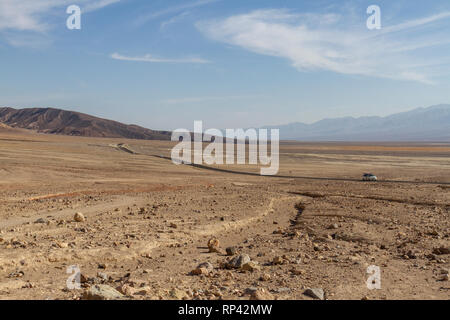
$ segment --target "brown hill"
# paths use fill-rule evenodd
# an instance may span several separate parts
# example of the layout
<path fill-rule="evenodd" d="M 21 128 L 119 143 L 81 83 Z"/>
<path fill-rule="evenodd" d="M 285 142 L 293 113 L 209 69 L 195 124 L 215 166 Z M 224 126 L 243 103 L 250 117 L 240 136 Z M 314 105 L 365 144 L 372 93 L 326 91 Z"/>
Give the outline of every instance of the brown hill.
<path fill-rule="evenodd" d="M 0 109 L 0 123 L 15 128 L 21 128 L 33 130 L 41 133 L 71 135 L 76 136 L 99 137 L 120 138 L 150 140 L 170 140 L 172 133 L 165 131 L 156 131 L 148 129 L 135 125 L 128 125 L 118 122 L 104 119 L 76 112 L 50 108 L 40 108 L 18 109 L 4 107 Z"/>

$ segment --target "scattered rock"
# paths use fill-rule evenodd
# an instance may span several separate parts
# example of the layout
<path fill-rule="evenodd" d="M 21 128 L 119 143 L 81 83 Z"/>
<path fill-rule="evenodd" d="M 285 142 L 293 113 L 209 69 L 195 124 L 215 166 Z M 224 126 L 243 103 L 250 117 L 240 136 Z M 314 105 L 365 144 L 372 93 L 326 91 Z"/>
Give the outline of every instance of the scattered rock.
<path fill-rule="evenodd" d="M 261 281 L 270 281 L 271 277 L 270 274 L 266 273 L 265 273 L 261 275 L 259 279 Z"/>
<path fill-rule="evenodd" d="M 191 271 L 192 276 L 193 275 L 208 275 L 209 273 L 209 271 L 207 269 L 203 268 L 197 268 Z"/>
<path fill-rule="evenodd" d="M 220 247 L 220 243 L 218 239 L 217 238 L 213 238 L 208 241 L 207 245 L 209 249 L 209 252 L 215 252 L 220 253 L 220 251 L 221 251 L 219 247 Z"/>
<path fill-rule="evenodd" d="M 82 222 L 86 221 L 86 219 L 82 213 L 78 212 L 74 215 L 74 220 L 77 222 Z"/>
<path fill-rule="evenodd" d="M 279 288 L 272 290 L 275 292 L 281 294 L 288 293 L 292 290 L 291 289 L 286 287 L 281 287 L 283 288 Z"/>
<path fill-rule="evenodd" d="M 242 270 L 247 271 L 253 272 L 261 269 L 257 262 L 251 261 L 246 263 L 241 267 Z"/>
<path fill-rule="evenodd" d="M 80 276 L 80 282 L 84 284 L 85 282 L 86 284 L 89 280 L 88 276 L 84 275 L 86 274 L 81 273 Z"/>
<path fill-rule="evenodd" d="M 281 265 L 285 263 L 285 259 L 283 257 L 279 256 L 275 257 L 274 257 L 272 261 L 272 264 L 275 265 Z"/>
<path fill-rule="evenodd" d="M 100 272 L 98 272 L 97 275 L 97 277 L 104 281 L 108 281 L 109 277 L 106 273 Z"/>
<path fill-rule="evenodd" d="M 304 295 L 308 296 L 315 299 L 324 300 L 324 293 L 323 289 L 319 288 L 308 288 L 304 293 Z"/>
<path fill-rule="evenodd" d="M 297 275 L 302 275 L 306 272 L 304 270 L 296 269 L 294 268 L 290 270 L 292 274 Z"/>
<path fill-rule="evenodd" d="M 47 220 L 43 218 L 40 218 L 38 219 L 33 223 L 38 224 L 47 224 L 48 220 Z"/>
<path fill-rule="evenodd" d="M 226 265 L 229 268 L 236 269 L 240 269 L 244 265 L 251 261 L 250 257 L 246 254 L 242 254 L 240 255 L 235 257 L 228 261 Z"/>
<path fill-rule="evenodd" d="M 264 289 L 260 288 L 261 289 L 258 289 L 251 294 L 250 300 L 266 301 L 267 300 L 274 300 L 274 296 L 270 293 Z"/>
<path fill-rule="evenodd" d="M 23 271 L 17 271 L 10 273 L 8 276 L 8 278 L 20 278 L 24 276 L 25 275 Z"/>
<path fill-rule="evenodd" d="M 143 296 L 150 295 L 152 291 L 153 290 L 149 287 L 142 287 L 144 288 L 139 288 L 135 293 L 135 295 Z"/>
<path fill-rule="evenodd" d="M 94 285 L 84 292 L 83 296 L 82 297 L 83 300 L 119 300 L 124 299 L 124 295 L 119 292 L 113 288 L 107 285 Z"/>
<path fill-rule="evenodd" d="M 197 266 L 197 268 L 191 271 L 191 274 L 194 275 L 207 275 L 211 273 L 214 269 L 213 265 L 210 263 L 208 261 Z"/>
<path fill-rule="evenodd" d="M 410 259 L 417 259 L 420 253 L 419 251 L 415 249 L 412 249 L 406 252 L 406 256 Z"/>
<path fill-rule="evenodd" d="M 28 282 L 21 287 L 24 289 L 30 289 L 35 287 L 35 285 L 33 283 L 29 282 Z"/>
<path fill-rule="evenodd" d="M 188 298 L 187 293 L 179 289 L 175 288 L 171 290 L 169 294 L 170 294 L 170 297 L 176 300 L 183 300 L 187 298 Z"/>
<path fill-rule="evenodd" d="M 443 255 L 450 254 L 450 248 L 446 247 L 440 247 L 438 248 L 434 248 L 433 250 L 433 254 L 439 255 Z"/>
<path fill-rule="evenodd" d="M 124 295 L 129 296 L 130 296 L 134 295 L 136 291 L 133 287 L 128 284 L 123 284 L 123 285 L 118 287 L 117 290 L 119 292 Z"/>
<path fill-rule="evenodd" d="M 236 248 L 234 247 L 227 247 L 226 250 L 226 254 L 229 256 L 234 256 L 237 252 Z"/>
<path fill-rule="evenodd" d="M 68 248 L 69 244 L 68 246 L 68 243 L 61 242 L 63 243 L 57 243 L 57 246 L 60 248 Z"/>
<path fill-rule="evenodd" d="M 259 289 L 256 287 L 249 287 L 244 290 L 244 294 L 249 295 L 250 295 L 257 291 Z"/>

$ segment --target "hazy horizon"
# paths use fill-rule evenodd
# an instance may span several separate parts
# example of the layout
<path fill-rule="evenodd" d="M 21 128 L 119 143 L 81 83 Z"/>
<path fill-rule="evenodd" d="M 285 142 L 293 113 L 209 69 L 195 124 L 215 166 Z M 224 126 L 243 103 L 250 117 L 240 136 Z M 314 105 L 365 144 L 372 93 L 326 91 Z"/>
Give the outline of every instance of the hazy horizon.
<path fill-rule="evenodd" d="M 283 126 L 295 124 L 300 124 L 313 125 L 325 120 L 337 120 L 342 119 L 351 118 L 356 120 L 364 118 L 369 118 L 373 117 L 378 118 L 385 118 L 402 113 L 406 113 L 422 109 L 428 109 L 442 106 L 446 106 L 450 108 L 450 104 L 443 103 L 431 106 L 419 107 L 402 111 L 397 113 L 393 113 L 379 116 L 380 115 L 351 116 L 351 115 L 333 118 L 324 118 L 310 122 L 304 122 L 292 120 L 291 122 L 285 123 L 268 124 L 257 127 L 259 128 L 272 127 L 274 128 L 278 126 L 282 127 Z M 136 123 L 129 123 L 125 122 L 120 119 L 103 117 L 103 116 L 85 112 L 79 111 L 75 109 L 71 109 L 67 108 L 54 106 L 42 107 L 23 107 L 23 108 L 11 106 L 6 106 L 0 105 L 0 108 L 27 109 L 41 108 L 44 109 L 53 109 L 83 113 L 92 116 L 108 120 L 116 121 L 128 125 L 135 125 L 142 126 Z M 147 127 L 143 126 L 145 128 L 154 130 L 167 131 L 171 131 L 179 128 L 157 128 Z M 188 129 L 192 129 L 193 123 L 189 126 L 191 127 L 187 126 Z M 225 128 L 218 128 L 221 129 L 227 129 Z"/>

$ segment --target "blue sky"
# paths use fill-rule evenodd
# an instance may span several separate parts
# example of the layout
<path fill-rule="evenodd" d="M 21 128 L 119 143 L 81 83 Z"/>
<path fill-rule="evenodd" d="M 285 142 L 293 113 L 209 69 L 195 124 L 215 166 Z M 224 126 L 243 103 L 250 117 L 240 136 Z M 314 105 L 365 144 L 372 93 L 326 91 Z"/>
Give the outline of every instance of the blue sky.
<path fill-rule="evenodd" d="M 229 128 L 284 124 L 297 121 L 309 123 L 327 117 L 385 115 L 431 105 L 450 102 L 450 2 L 446 0 L 423 1 L 409 0 L 382 1 L 280 0 L 183 0 L 0 0 L 0 106 L 23 107 L 54 107 L 78 111 L 156 129 L 192 128 L 194 120 L 203 120 L 206 127 Z M 74 3 L 82 8 L 82 30 L 68 30 L 66 8 Z M 381 8 L 381 30 L 370 30 L 366 27 L 367 7 L 374 4 Z"/>

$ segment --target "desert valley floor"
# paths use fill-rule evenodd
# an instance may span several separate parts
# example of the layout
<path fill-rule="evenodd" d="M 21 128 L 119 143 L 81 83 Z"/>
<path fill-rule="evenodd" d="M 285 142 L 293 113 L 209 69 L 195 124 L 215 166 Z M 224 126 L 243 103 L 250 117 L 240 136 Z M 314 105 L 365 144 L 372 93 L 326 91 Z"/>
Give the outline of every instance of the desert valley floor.
<path fill-rule="evenodd" d="M 287 177 L 265 177 L 216 171 L 184 165 L 178 166 L 158 155 L 169 156 L 172 142 L 72 137 L 40 134 L 0 128 L 0 299 L 84 299 L 91 287 L 101 284 L 116 289 L 128 299 L 312 299 L 303 293 L 309 288 L 321 288 L 328 299 L 450 299 L 448 275 L 450 264 L 450 144 L 281 143 L 279 175 Z M 381 289 L 369 290 L 366 284 L 370 265 L 381 267 Z M 68 267 L 75 265 L 81 270 L 81 289 L 67 289 Z M 363 172 L 373 172 L 384 182 L 360 182 Z M 256 166 L 224 166 L 228 170 L 256 172 Z M 81 213 L 86 218 L 74 220 L 75 213 Z M 117 145 L 125 143 L 134 154 Z M 336 179 L 307 179 L 303 177 L 330 178 Z M 412 181 L 403 184 L 391 181 Z"/>

